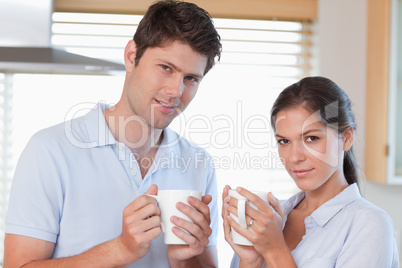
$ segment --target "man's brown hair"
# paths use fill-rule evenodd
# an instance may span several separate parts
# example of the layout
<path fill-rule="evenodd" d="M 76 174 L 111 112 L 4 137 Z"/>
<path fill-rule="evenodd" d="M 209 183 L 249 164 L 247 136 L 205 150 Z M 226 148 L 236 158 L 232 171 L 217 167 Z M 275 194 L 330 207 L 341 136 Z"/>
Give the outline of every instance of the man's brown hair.
<path fill-rule="evenodd" d="M 207 63 L 204 75 L 212 68 L 215 63 L 215 58 L 220 59 L 222 46 L 220 42 L 220 37 L 215 28 L 212 20 L 208 12 L 192 3 L 173 0 L 166 0 L 157 2 L 150 6 L 148 10 L 139 24 L 136 32 L 133 38 L 137 47 L 135 64 L 136 66 L 147 48 L 157 47 L 161 47 L 175 41 L 179 41 L 190 46 L 193 50 L 202 55 L 207 57 Z"/>

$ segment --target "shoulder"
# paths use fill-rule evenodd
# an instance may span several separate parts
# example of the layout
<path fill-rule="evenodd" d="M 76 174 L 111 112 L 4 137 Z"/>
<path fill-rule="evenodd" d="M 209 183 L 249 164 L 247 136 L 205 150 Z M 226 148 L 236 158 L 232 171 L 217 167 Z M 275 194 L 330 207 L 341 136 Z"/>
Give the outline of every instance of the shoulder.
<path fill-rule="evenodd" d="M 350 204 L 344 208 L 351 217 L 356 226 L 365 226 L 365 228 L 371 227 L 376 230 L 376 232 L 380 229 L 386 232 L 386 229 L 393 230 L 393 223 L 391 217 L 382 209 L 378 207 L 362 197 L 360 197 Z"/>
<path fill-rule="evenodd" d="M 88 139 L 87 136 L 84 117 L 80 117 L 75 119 L 69 120 L 47 128 L 41 130 L 35 133 L 30 139 L 29 144 L 34 145 L 45 146 L 71 145 L 74 144 L 73 139 L 76 140 L 84 141 Z"/>
<path fill-rule="evenodd" d="M 41 130 L 35 133 L 30 139 L 26 145 L 18 161 L 26 165 L 44 162 L 60 162 L 59 164 L 65 161 L 60 161 L 60 160 L 70 156 L 76 155 L 77 151 L 81 151 L 81 148 L 86 148 L 82 146 L 89 143 L 78 143 L 77 140 L 82 140 L 84 136 L 88 136 L 82 131 L 75 131 L 79 128 L 82 128 L 83 122 L 82 118 L 78 118 L 71 121 L 76 126 L 73 131 L 66 129 L 66 121 L 58 124 Z"/>
<path fill-rule="evenodd" d="M 382 209 L 362 197 L 360 197 L 350 204 L 350 209 L 355 211 L 360 216 L 365 216 L 369 217 L 374 216 L 378 216 L 386 218 L 390 218 L 388 214 Z"/>

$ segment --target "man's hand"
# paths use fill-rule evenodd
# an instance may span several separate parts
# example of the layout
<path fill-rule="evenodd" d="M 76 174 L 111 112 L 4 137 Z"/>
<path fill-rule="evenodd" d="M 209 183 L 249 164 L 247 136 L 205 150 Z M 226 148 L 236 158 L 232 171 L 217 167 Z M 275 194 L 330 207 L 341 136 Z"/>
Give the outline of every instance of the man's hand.
<path fill-rule="evenodd" d="M 5 260 L 4 267 L 38 267 L 42 268 L 65 267 L 126 267 L 130 264 L 140 259 L 146 255 L 150 248 L 150 242 L 161 234 L 160 226 L 160 212 L 156 204 L 155 200 L 151 197 L 144 195 L 137 198 L 124 209 L 123 216 L 123 229 L 121 235 L 115 239 L 106 242 L 96 246 L 85 252 L 78 255 L 62 258 L 50 259 L 54 248 L 54 243 L 21 235 L 6 234 L 5 249 Z M 157 194 L 158 189 L 156 185 L 152 185 L 146 192 L 148 194 Z"/>
<path fill-rule="evenodd" d="M 123 221 L 122 232 L 118 239 L 120 243 L 122 250 L 121 254 L 127 264 L 137 261 L 146 255 L 150 249 L 150 244 L 152 240 L 158 237 L 161 233 L 160 224 L 161 224 L 160 211 L 156 203 L 155 199 L 146 195 L 143 195 L 137 198 L 124 209 L 123 214 Z M 151 185 L 145 194 L 156 195 L 158 191 L 157 185 Z"/>
<path fill-rule="evenodd" d="M 172 267 L 173 266 L 181 261 L 188 260 L 203 253 L 209 242 L 209 237 L 212 233 L 212 229 L 210 227 L 211 219 L 208 204 L 212 201 L 212 197 L 208 195 L 203 196 L 201 201 L 193 197 L 188 197 L 188 203 L 192 206 L 189 206 L 181 202 L 176 203 L 177 208 L 195 222 L 192 223 L 180 218 L 173 216 L 170 220 L 178 227 L 173 227 L 172 232 L 188 244 L 189 245 L 168 245 L 168 257 Z M 189 232 L 189 234 L 180 229 L 179 227 Z"/>

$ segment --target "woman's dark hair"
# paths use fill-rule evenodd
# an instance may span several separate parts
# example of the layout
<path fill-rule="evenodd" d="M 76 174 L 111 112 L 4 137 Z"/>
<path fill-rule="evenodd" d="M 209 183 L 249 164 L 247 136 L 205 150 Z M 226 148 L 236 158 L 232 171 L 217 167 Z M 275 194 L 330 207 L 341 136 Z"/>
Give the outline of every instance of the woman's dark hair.
<path fill-rule="evenodd" d="M 220 59 L 222 46 L 220 42 L 220 37 L 215 28 L 212 20 L 208 12 L 192 3 L 173 0 L 166 0 L 157 2 L 150 6 L 148 10 L 139 24 L 133 39 L 137 47 L 135 63 L 136 61 L 136 66 L 147 48 L 158 47 L 162 47 L 170 42 L 177 41 L 187 44 L 195 51 L 202 55 L 207 57 L 207 63 L 204 75 L 212 68 L 215 63 L 215 58 Z"/>
<path fill-rule="evenodd" d="M 276 100 L 271 111 L 271 127 L 276 131 L 275 125 L 276 121 L 276 117 L 279 112 L 283 110 L 300 106 L 312 113 L 318 113 L 322 123 L 341 134 L 351 127 L 356 130 L 355 116 L 351 108 L 351 101 L 343 90 L 336 84 L 328 78 L 320 77 L 306 77 L 284 89 L 280 94 Z M 343 167 L 344 174 L 348 184 L 358 183 L 358 165 L 355 158 L 352 146 L 349 150 L 345 152 Z"/>

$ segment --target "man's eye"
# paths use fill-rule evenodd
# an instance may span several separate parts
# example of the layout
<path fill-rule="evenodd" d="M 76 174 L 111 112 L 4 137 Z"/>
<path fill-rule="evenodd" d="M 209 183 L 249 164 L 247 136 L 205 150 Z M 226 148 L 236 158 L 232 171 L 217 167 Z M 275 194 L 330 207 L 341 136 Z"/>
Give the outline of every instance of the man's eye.
<path fill-rule="evenodd" d="M 198 81 L 195 77 L 191 76 L 186 76 L 186 79 L 192 82 L 197 82 Z"/>
<path fill-rule="evenodd" d="M 161 68 L 168 71 L 171 69 L 169 67 L 165 65 L 161 65 Z"/>

